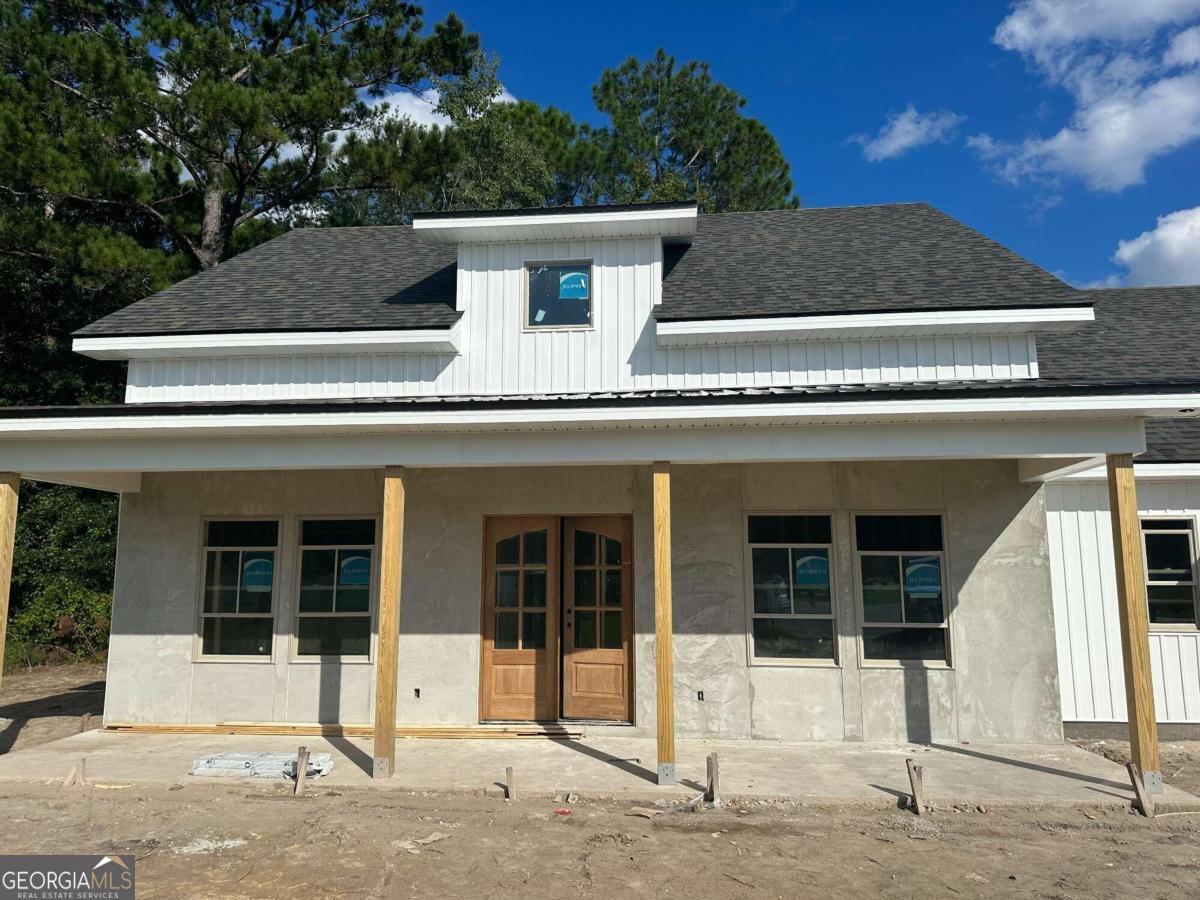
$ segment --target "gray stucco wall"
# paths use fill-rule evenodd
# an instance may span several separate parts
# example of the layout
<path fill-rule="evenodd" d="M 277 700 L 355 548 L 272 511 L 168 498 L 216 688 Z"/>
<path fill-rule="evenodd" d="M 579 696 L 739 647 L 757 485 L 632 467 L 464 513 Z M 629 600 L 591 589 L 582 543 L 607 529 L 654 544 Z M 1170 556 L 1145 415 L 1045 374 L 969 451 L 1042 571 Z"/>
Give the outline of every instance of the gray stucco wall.
<path fill-rule="evenodd" d="M 1015 461 L 910 463 L 822 463 L 675 467 L 673 483 L 673 541 L 677 730 L 680 736 L 792 740 L 981 740 L 1051 742 L 1062 740 L 1043 501 L 1037 487 L 1018 483 Z M 106 713 L 108 722 L 323 721 L 369 723 L 374 705 L 370 663 L 335 666 L 289 660 L 297 526 L 301 515 L 377 515 L 382 484 L 377 471 L 147 474 L 141 493 L 123 497 Z M 408 480 L 397 715 L 410 723 L 470 723 L 478 720 L 479 638 L 483 520 L 485 515 L 633 513 L 634 526 L 635 630 L 635 733 L 654 733 L 653 598 L 649 472 L 641 467 L 412 470 Z M 943 511 L 951 596 L 952 669 L 860 667 L 850 530 L 853 511 Z M 840 665 L 814 667 L 748 665 L 743 519 L 747 511 L 825 511 L 833 514 Z M 260 663 L 197 661 L 195 641 L 202 518 L 247 515 L 277 516 L 283 521 L 273 658 Z"/>

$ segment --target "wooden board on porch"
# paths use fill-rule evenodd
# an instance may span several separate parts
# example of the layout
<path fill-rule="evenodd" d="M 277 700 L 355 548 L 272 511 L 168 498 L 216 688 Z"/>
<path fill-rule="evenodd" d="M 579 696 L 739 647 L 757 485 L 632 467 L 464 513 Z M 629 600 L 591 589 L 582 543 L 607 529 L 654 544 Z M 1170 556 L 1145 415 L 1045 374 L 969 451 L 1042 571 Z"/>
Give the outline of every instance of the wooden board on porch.
<path fill-rule="evenodd" d="M 293 735 L 302 736 L 369 737 L 374 733 L 373 726 L 366 724 L 358 725 L 266 723 L 252 722 L 224 722 L 209 724 L 181 723 L 113 723 L 105 726 L 105 730 L 113 732 L 163 734 Z M 437 739 L 515 739 L 524 738 L 577 739 L 585 736 L 583 731 L 550 724 L 544 725 L 530 724 L 505 726 L 481 725 L 455 726 L 437 725 L 399 726 L 395 729 L 397 737 Z"/>

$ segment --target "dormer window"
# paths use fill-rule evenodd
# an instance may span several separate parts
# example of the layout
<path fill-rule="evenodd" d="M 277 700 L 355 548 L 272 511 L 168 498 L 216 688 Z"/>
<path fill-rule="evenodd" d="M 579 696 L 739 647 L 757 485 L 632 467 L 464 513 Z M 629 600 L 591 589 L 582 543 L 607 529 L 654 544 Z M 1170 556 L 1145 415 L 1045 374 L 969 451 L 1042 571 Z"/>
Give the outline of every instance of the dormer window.
<path fill-rule="evenodd" d="M 544 263 L 527 263 L 526 327 L 531 329 L 544 328 L 587 328 L 592 326 L 592 261 Z"/>

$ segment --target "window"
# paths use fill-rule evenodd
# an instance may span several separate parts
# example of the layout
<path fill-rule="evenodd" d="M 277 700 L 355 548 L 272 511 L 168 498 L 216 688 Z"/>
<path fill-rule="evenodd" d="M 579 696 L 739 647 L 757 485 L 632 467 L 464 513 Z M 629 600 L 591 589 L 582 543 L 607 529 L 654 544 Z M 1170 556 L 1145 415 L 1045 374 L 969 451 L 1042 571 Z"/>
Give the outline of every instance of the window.
<path fill-rule="evenodd" d="M 591 261 L 583 262 L 545 264 L 537 263 L 527 265 L 528 290 L 527 295 L 527 328 L 557 327 L 587 327 L 592 324 Z"/>
<path fill-rule="evenodd" d="M 1196 625 L 1196 554 L 1192 519 L 1143 519 L 1141 523 L 1145 550 L 1149 622 L 1153 625 L 1167 626 Z"/>
<path fill-rule="evenodd" d="M 831 521 L 827 515 L 749 515 L 747 519 L 747 539 L 750 558 L 751 629 L 752 657 L 760 661 L 835 659 L 835 633 L 830 571 Z"/>
<path fill-rule="evenodd" d="M 914 661 L 948 661 L 946 604 L 944 590 L 944 558 L 941 519 L 938 515 L 856 515 L 856 547 L 863 616 L 863 647 L 865 660 Z"/>
<path fill-rule="evenodd" d="M 299 597 L 297 608 L 297 657 L 340 657 L 369 655 L 371 627 L 371 601 L 375 536 L 375 521 L 371 519 L 334 520 L 314 519 L 301 522 Z"/>
<path fill-rule="evenodd" d="M 203 655 L 222 656 L 270 656 L 272 647 L 274 579 L 279 527 L 277 521 L 210 521 L 205 524 L 204 579 L 201 619 L 201 651 Z"/>

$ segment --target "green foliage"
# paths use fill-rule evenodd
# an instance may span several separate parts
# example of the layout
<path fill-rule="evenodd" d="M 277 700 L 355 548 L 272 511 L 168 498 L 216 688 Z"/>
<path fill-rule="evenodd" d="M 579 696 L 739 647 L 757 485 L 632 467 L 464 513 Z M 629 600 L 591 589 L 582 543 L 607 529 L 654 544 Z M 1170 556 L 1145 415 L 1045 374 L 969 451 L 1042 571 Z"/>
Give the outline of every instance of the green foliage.
<path fill-rule="evenodd" d="M 695 200 L 704 212 L 796 207 L 789 167 L 775 139 L 762 124 L 741 114 L 746 100 L 728 87 L 713 81 L 707 63 L 691 62 L 677 68 L 675 59 L 660 49 L 652 59 L 644 63 L 632 58 L 617 68 L 605 71 L 592 93 L 597 107 L 610 117 L 611 125 L 592 134 L 604 159 L 598 180 L 601 193 L 617 202 Z"/>
<path fill-rule="evenodd" d="M 51 662 L 64 662 L 73 659 L 93 659 L 103 657 L 107 649 L 110 624 L 111 592 L 87 588 L 65 577 L 57 577 L 48 582 L 44 588 L 12 616 L 9 625 L 4 664 L 5 670 Z"/>
<path fill-rule="evenodd" d="M 225 256 L 235 231 L 266 213 L 311 200 L 339 186 L 325 180 L 335 152 L 330 133 L 366 126 L 373 114 L 360 95 L 418 86 L 437 76 L 469 75 L 478 42 L 453 14 L 425 35 L 420 7 L 397 0 L 292 0 L 280 3 L 144 0 L 98 3 L 93 0 L 0 0 L 0 65 L 4 90 L 0 101 L 0 184 L 18 184 L 22 202 L 44 210 L 105 207 L 131 215 L 157 230 L 160 244 L 187 253 L 202 268 L 214 266 Z"/>

